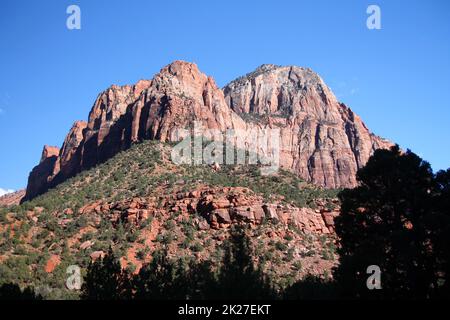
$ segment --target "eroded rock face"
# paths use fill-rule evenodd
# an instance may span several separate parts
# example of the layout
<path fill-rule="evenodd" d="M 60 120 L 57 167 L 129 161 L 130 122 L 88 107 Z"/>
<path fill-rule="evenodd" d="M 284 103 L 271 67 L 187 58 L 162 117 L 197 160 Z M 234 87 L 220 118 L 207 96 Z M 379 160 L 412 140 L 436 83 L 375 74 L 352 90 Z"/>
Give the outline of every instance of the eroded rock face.
<path fill-rule="evenodd" d="M 284 116 L 301 113 L 311 116 L 315 116 L 325 121 L 335 121 L 337 116 L 336 114 L 328 112 L 326 106 L 330 105 L 337 104 L 336 98 L 320 77 L 310 69 L 292 66 L 286 67 L 281 67 L 273 65 L 262 65 L 253 72 L 246 75 L 233 81 L 224 88 L 225 97 L 228 104 L 232 109 L 239 113 L 252 113 L 262 115 L 279 115 Z"/>
<path fill-rule="evenodd" d="M 130 107 L 136 100 L 144 90 L 150 86 L 151 81 L 142 80 L 133 86 L 118 86 L 114 85 L 99 95 L 90 112 L 86 129 L 84 131 L 84 138 L 80 147 L 81 159 L 80 165 L 82 169 L 86 169 L 106 160 L 116 154 L 116 153 L 129 147 L 131 142 L 130 137 L 130 125 L 132 120 L 132 116 L 130 112 Z"/>
<path fill-rule="evenodd" d="M 329 234 L 334 232 L 334 219 L 339 213 L 338 207 L 334 210 L 325 209 L 325 205 L 317 202 L 317 209 L 301 208 L 279 202 L 268 203 L 260 196 L 254 194 L 250 189 L 238 187 L 214 188 L 205 187 L 189 192 L 180 192 L 176 194 L 163 195 L 158 197 L 134 198 L 112 203 L 107 203 L 100 200 L 89 204 L 79 209 L 79 214 L 88 214 L 93 213 L 101 215 L 107 215 L 113 224 L 123 223 L 138 225 L 152 216 L 158 216 L 167 217 L 174 213 L 181 217 L 186 216 L 195 216 L 197 226 L 203 230 L 211 228 L 216 229 L 228 228 L 233 224 L 248 224 L 256 226 L 269 221 L 275 221 L 287 225 L 291 225 L 306 233 Z M 80 245 L 87 247 L 91 243 L 84 243 Z"/>
<path fill-rule="evenodd" d="M 59 171 L 59 148 L 45 145 L 43 149 L 40 162 L 37 166 L 33 168 L 29 175 L 28 183 L 26 193 L 24 199 L 31 199 L 34 197 L 47 191 L 50 185 L 51 181 L 55 174 L 55 172 Z"/>
<path fill-rule="evenodd" d="M 245 128 L 245 123 L 229 108 L 225 102 L 222 90 L 218 88 L 213 79 L 201 73 L 196 65 L 180 61 L 176 61 L 162 69 L 153 79 L 151 85 L 130 108 L 132 116 L 131 140 L 136 141 L 142 139 L 154 139 L 164 141 L 174 141 L 178 139 L 175 134 L 176 129 L 189 128 L 194 120 L 201 122 L 205 128 L 216 129 L 223 131 L 230 128 Z"/>
<path fill-rule="evenodd" d="M 281 128 L 281 149 L 280 162 L 283 167 L 293 170 L 306 180 L 328 188 L 345 187 L 352 187 L 356 185 L 356 171 L 364 165 L 370 156 L 376 149 L 391 147 L 391 143 L 371 134 L 359 117 L 343 104 L 338 102 L 335 96 L 318 75 L 311 70 L 294 66 L 282 67 L 271 65 L 263 65 L 253 72 L 230 83 L 224 88 L 225 98 L 229 106 L 239 114 L 247 114 L 265 117 L 270 126 L 275 126 Z"/>
<path fill-rule="evenodd" d="M 87 123 L 83 121 L 76 121 L 73 125 L 63 144 L 59 157 L 60 163 L 60 174 L 64 177 L 68 177 L 72 176 L 78 172 L 80 168 L 82 156 L 81 151 L 80 145 L 83 141 L 83 132 L 87 127 Z"/>
<path fill-rule="evenodd" d="M 297 173 L 306 180 L 325 187 L 353 187 L 356 183 L 355 176 L 357 169 L 364 165 L 375 149 L 389 147 L 390 143 L 370 133 L 360 118 L 344 105 L 338 102 L 333 94 L 318 75 L 309 69 L 268 65 L 262 66 L 252 73 L 233 81 L 222 90 L 218 88 L 213 79 L 200 72 L 195 64 L 180 61 L 176 61 L 161 70 L 152 80 L 142 80 L 132 86 L 113 86 L 100 94 L 90 112 L 88 122 L 77 121 L 67 136 L 61 149 L 44 149 L 42 162 L 30 173 L 25 200 L 31 199 L 79 172 L 107 160 L 119 152 L 128 148 L 134 142 L 146 139 L 165 141 L 178 141 L 177 129 L 190 129 L 194 121 L 201 123 L 204 128 L 222 131 L 229 129 L 279 128 L 281 132 L 281 146 L 280 165 Z M 245 114 L 256 116 L 258 121 L 245 121 Z"/>

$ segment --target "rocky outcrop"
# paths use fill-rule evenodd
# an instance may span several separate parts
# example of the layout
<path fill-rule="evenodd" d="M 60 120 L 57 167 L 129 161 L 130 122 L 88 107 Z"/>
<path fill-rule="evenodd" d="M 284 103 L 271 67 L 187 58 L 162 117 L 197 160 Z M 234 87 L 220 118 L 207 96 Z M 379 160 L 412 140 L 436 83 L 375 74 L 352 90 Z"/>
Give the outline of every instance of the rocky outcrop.
<path fill-rule="evenodd" d="M 46 273 L 52 273 L 55 269 L 61 262 L 61 259 L 59 255 L 52 255 L 47 261 L 44 269 Z"/>
<path fill-rule="evenodd" d="M 153 216 L 167 217 L 174 213 L 181 217 L 186 216 L 193 216 L 199 229 L 220 229 L 227 228 L 234 224 L 248 224 L 255 226 L 271 221 L 288 225 L 294 226 L 299 230 L 306 233 L 325 234 L 330 234 L 334 232 L 334 217 L 338 215 L 340 209 L 332 210 L 326 209 L 325 205 L 319 202 L 317 209 L 313 209 L 305 207 L 301 208 L 280 202 L 267 202 L 260 196 L 254 194 L 250 189 L 239 187 L 215 188 L 204 187 L 193 191 L 145 198 L 134 198 L 112 203 L 104 202 L 100 200 L 86 205 L 79 209 L 79 214 L 90 214 L 107 215 L 113 224 L 124 223 L 132 225 L 138 225 Z M 83 242 L 80 247 L 91 245 Z"/>
<path fill-rule="evenodd" d="M 20 190 L 0 196 L 0 206 L 9 206 L 16 205 L 20 204 L 21 201 L 24 196 L 26 191 L 23 189 L 24 190 Z"/>
<path fill-rule="evenodd" d="M 29 176 L 27 188 L 25 196 L 23 199 L 30 199 L 34 197 L 47 191 L 51 185 L 51 181 L 55 174 L 55 172 L 59 171 L 59 164 L 58 166 L 59 158 L 59 148 L 45 145 L 43 149 L 40 162 L 36 167 L 34 167 Z"/>
<path fill-rule="evenodd" d="M 240 115 L 254 115 L 258 119 L 266 119 L 270 126 L 278 126 L 281 131 L 281 149 L 280 162 L 282 166 L 298 173 L 301 177 L 318 185 L 330 188 L 343 187 L 352 187 L 356 185 L 356 171 L 364 165 L 370 156 L 376 149 L 391 147 L 391 143 L 371 134 L 359 117 L 343 104 L 338 102 L 335 96 L 319 76 L 310 69 L 292 66 L 286 67 L 271 65 L 263 65 L 253 72 L 230 83 L 224 88 L 225 98 L 229 106 Z"/>
<path fill-rule="evenodd" d="M 83 121 L 76 121 L 73 125 L 68 134 L 64 142 L 59 155 L 60 168 L 60 172 L 57 173 L 62 176 L 62 180 L 67 177 L 70 177 L 79 172 L 81 163 L 82 155 L 80 146 L 83 141 L 83 132 L 87 127 L 87 123 Z"/>
<path fill-rule="evenodd" d="M 330 199 L 316 199 L 316 209 L 298 207 L 280 198 L 263 196 L 247 188 L 239 187 L 213 187 L 201 184 L 186 190 L 182 184 L 175 188 L 166 186 L 148 196 L 142 197 L 126 197 L 120 200 L 103 199 L 86 203 L 80 208 L 69 205 L 47 210 L 43 207 L 28 208 L 25 213 L 26 218 L 10 212 L 5 216 L 7 223 L 1 227 L 5 230 L 9 229 L 12 238 L 24 223 L 33 223 L 28 232 L 23 233 L 20 237 L 23 246 L 40 252 L 47 250 L 48 256 L 38 271 L 51 274 L 60 271 L 66 254 L 88 257 L 93 261 L 104 258 L 108 247 L 119 253 L 117 257 L 121 267 L 135 273 L 139 272 L 140 268 L 152 261 L 153 253 L 163 249 L 167 251 L 169 257 L 192 256 L 198 261 L 210 261 L 216 264 L 220 256 L 215 255 L 227 242 L 231 234 L 227 230 L 236 226 L 244 226 L 254 253 L 254 263 L 266 261 L 270 263 L 267 270 L 283 276 L 293 271 L 299 277 L 309 274 L 322 274 L 326 269 L 328 273 L 338 260 L 334 250 L 337 239 L 333 231 L 333 215 L 338 212 L 338 201 Z M 59 233 L 48 232 L 48 219 L 58 226 Z M 0 256 L 0 261 L 18 254 L 12 248 L 8 253 Z M 61 243 L 65 244 L 67 253 L 61 254 Z M 42 238 L 37 247 L 33 240 L 37 237 Z M 336 206 L 335 211 L 324 209 Z"/>
<path fill-rule="evenodd" d="M 248 75 L 232 82 L 222 90 L 218 88 L 213 79 L 200 72 L 195 64 L 180 61 L 176 61 L 161 70 L 152 80 L 142 80 L 132 86 L 113 86 L 100 94 L 90 112 L 88 122 L 76 122 L 68 134 L 60 151 L 44 149 L 43 158 L 30 174 L 25 199 L 31 199 L 70 177 L 110 158 L 122 150 L 129 148 L 132 143 L 145 139 L 165 141 L 178 141 L 177 129 L 191 128 L 194 121 L 200 122 L 204 128 L 222 131 L 229 129 L 279 128 L 281 132 L 281 144 L 280 163 L 282 167 L 292 170 L 308 181 L 330 188 L 355 186 L 355 172 L 364 164 L 375 149 L 389 147 L 389 143 L 371 134 L 359 118 L 349 108 L 338 102 L 331 91 L 312 70 L 296 67 L 280 67 L 272 65 L 265 65 Z M 254 116 L 257 121 L 246 121 L 248 115 Z M 52 156 L 44 155 L 45 151 Z"/>

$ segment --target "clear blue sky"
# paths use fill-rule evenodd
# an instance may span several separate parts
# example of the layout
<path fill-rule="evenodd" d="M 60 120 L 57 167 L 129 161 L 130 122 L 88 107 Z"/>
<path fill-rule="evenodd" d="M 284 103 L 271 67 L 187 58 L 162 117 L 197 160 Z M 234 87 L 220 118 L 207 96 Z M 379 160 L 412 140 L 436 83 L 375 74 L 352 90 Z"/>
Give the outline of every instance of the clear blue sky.
<path fill-rule="evenodd" d="M 38 163 L 43 144 L 60 145 L 75 119 L 85 120 L 98 93 L 112 84 L 130 84 L 142 78 L 150 78 L 165 65 L 176 59 L 196 62 L 202 71 L 214 77 L 220 86 L 264 63 L 305 66 L 317 71 L 340 99 L 358 113 L 373 132 L 411 149 L 430 162 L 435 170 L 450 167 L 450 40 L 450 1 L 389 0 L 357 1 L 282 1 L 166 1 L 47 0 L 42 1 L 0 0 L 0 189 L 17 189 L 25 187 L 29 171 Z M 379 4 L 382 15 L 382 30 L 366 29 L 366 9 L 369 4 Z M 66 25 L 66 7 L 75 3 L 81 7 L 81 30 L 67 30 Z"/>

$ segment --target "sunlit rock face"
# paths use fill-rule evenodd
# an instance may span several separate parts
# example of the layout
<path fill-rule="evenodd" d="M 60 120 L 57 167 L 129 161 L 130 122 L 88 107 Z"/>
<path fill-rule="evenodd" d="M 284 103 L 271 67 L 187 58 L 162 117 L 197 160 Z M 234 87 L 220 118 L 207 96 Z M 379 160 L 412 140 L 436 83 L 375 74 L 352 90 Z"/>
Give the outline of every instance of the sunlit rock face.
<path fill-rule="evenodd" d="M 282 67 L 273 65 L 263 65 L 247 75 L 230 82 L 224 89 L 225 99 L 230 108 L 243 117 L 254 116 L 250 119 L 267 119 L 268 125 L 279 127 L 281 131 L 281 152 L 280 161 L 282 166 L 296 172 L 305 179 L 319 185 L 331 188 L 342 187 L 351 187 L 356 185 L 356 171 L 365 164 L 370 156 L 376 149 L 389 147 L 391 143 L 371 134 L 359 117 L 343 104 L 337 101 L 336 97 L 319 76 L 310 69 L 293 66 Z"/>
<path fill-rule="evenodd" d="M 176 130 L 192 127 L 194 122 L 200 123 L 203 128 L 224 132 L 230 129 L 237 131 L 270 128 L 280 129 L 280 149 L 279 160 L 282 167 L 293 171 L 306 180 L 328 188 L 356 186 L 356 171 L 364 165 L 375 149 L 389 147 L 391 143 L 371 134 L 359 117 L 337 99 L 319 76 L 310 69 L 292 66 L 284 67 L 272 65 L 264 65 L 247 75 L 234 80 L 221 90 L 213 79 L 200 72 L 196 64 L 176 60 L 164 68 L 150 80 L 142 80 L 134 85 L 119 86 L 113 85 L 98 96 L 89 114 L 88 122 L 77 121 L 70 130 L 61 149 L 46 147 L 40 163 L 30 173 L 25 200 L 31 199 L 83 170 L 90 168 L 129 148 L 132 143 L 145 139 L 159 140 L 164 142 L 175 141 L 179 138 Z"/>

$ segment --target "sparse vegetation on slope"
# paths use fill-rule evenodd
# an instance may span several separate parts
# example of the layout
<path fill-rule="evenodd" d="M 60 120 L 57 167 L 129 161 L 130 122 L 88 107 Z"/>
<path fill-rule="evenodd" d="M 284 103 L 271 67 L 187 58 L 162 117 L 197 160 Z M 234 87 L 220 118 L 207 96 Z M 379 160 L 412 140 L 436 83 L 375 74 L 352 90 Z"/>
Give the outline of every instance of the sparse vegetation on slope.
<path fill-rule="evenodd" d="M 179 257 L 187 262 L 194 260 L 210 261 L 215 266 L 223 257 L 222 247 L 229 235 L 228 229 L 215 229 L 203 230 L 199 227 L 204 219 L 199 213 L 172 211 L 166 200 L 180 193 L 213 188 L 220 198 L 223 187 L 242 187 L 248 189 L 249 197 L 261 197 L 266 201 L 274 201 L 298 207 L 315 207 L 317 199 L 333 199 L 337 192 L 312 186 L 287 171 L 281 171 L 275 176 L 261 176 L 257 166 L 239 166 L 223 165 L 220 170 L 214 170 L 209 166 L 175 166 L 169 161 L 170 146 L 152 141 L 144 141 L 119 154 L 102 164 L 81 173 L 34 199 L 19 206 L 0 209 L 0 232 L 2 236 L 0 244 L 0 283 L 18 283 L 21 287 L 32 286 L 45 298 L 78 298 L 79 292 L 65 289 L 66 269 L 69 265 L 79 265 L 84 273 L 90 262 L 111 249 L 116 257 L 120 257 L 121 265 L 130 273 L 136 272 L 145 264 L 151 261 L 153 252 L 167 248 L 170 255 Z M 332 252 L 322 250 L 324 243 L 331 248 L 333 239 L 327 236 L 323 243 L 315 234 L 307 234 L 293 227 L 268 221 L 251 227 L 249 234 L 255 253 L 255 262 L 274 282 L 276 287 L 283 287 L 291 284 L 298 278 L 310 273 L 320 275 L 323 269 L 329 270 L 336 260 Z M 154 200 L 154 213 L 134 224 L 119 217 L 132 208 L 113 207 L 134 199 Z M 112 218 L 119 214 L 118 220 Z"/>

